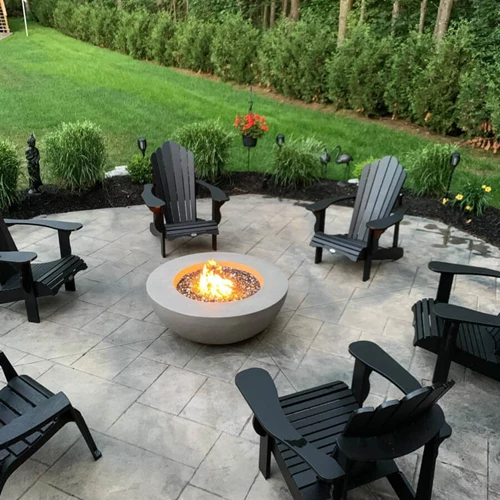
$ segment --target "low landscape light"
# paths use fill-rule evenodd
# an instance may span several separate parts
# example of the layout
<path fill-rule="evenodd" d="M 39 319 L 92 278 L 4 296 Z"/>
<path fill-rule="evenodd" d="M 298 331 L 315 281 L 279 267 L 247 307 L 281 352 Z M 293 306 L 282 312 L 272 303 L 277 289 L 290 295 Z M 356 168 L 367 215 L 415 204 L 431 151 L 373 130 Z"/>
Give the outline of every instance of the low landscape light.
<path fill-rule="evenodd" d="M 146 138 L 142 137 L 139 137 L 137 143 L 139 148 L 144 158 L 146 152 L 147 146 L 147 142 Z"/>
<path fill-rule="evenodd" d="M 282 134 L 278 134 L 276 137 L 276 144 L 280 147 L 282 147 L 285 143 L 285 136 Z"/>

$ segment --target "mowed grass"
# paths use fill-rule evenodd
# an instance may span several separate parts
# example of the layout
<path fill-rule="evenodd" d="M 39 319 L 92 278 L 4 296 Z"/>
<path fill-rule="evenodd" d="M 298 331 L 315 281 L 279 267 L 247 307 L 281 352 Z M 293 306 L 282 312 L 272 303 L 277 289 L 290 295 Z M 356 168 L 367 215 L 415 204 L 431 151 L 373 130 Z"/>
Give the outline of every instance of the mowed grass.
<path fill-rule="evenodd" d="M 0 42 L 0 137 L 11 138 L 17 145 L 22 156 L 29 133 L 34 132 L 38 139 L 43 161 L 43 139 L 47 132 L 62 122 L 88 119 L 100 125 L 107 138 L 110 166 L 126 164 L 132 155 L 137 152 L 137 137 L 147 137 L 149 154 L 165 140 L 169 139 L 177 128 L 192 122 L 215 118 L 231 130 L 236 114 L 245 114 L 248 108 L 249 92 L 200 76 L 186 74 L 86 44 L 34 23 L 29 23 L 30 37 L 25 36 L 21 19 L 11 19 L 11 26 L 15 34 Z M 332 149 L 338 143 L 358 161 L 386 155 L 397 155 L 402 161 L 428 144 L 431 139 L 392 129 L 380 124 L 362 121 L 279 101 L 269 96 L 253 93 L 254 111 L 267 117 L 270 131 L 251 153 L 251 170 L 267 171 L 271 169 L 275 146 L 274 139 L 277 133 L 298 137 L 312 136 L 322 141 Z M 466 149 L 456 176 L 456 182 L 474 173 L 486 178 L 493 187 L 494 203 L 500 207 L 500 161 L 494 156 Z M 240 137 L 235 135 L 231 151 L 230 170 L 247 170 L 247 150 L 243 148 Z M 329 177 L 339 178 L 341 168 L 330 166 Z"/>

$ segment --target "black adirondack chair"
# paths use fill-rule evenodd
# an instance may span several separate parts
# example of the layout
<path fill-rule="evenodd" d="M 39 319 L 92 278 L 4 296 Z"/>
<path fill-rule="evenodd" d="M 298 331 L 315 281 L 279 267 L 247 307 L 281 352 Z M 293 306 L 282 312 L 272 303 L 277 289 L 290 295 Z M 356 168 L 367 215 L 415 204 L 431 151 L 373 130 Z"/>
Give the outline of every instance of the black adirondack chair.
<path fill-rule="evenodd" d="M 71 233 L 82 228 L 82 224 L 78 223 L 44 220 L 25 220 L 3 219 L 0 215 L 0 303 L 6 303 L 21 300 L 25 300 L 28 321 L 39 323 L 40 319 L 38 308 L 37 297 L 55 295 L 63 284 L 68 291 L 76 291 L 74 277 L 78 272 L 87 269 L 87 265 L 80 257 L 72 255 L 70 240 Z M 58 231 L 61 259 L 44 263 L 31 263 L 37 258 L 37 254 L 33 252 L 19 251 L 8 229 L 11 225 L 24 225 L 44 227 L 54 229 Z"/>
<path fill-rule="evenodd" d="M 365 166 L 362 173 L 357 194 L 326 199 L 305 207 L 314 213 L 316 220 L 314 228 L 315 233 L 309 245 L 316 247 L 315 263 L 320 263 L 322 259 L 323 249 L 341 253 L 354 262 L 365 260 L 363 277 L 363 281 L 369 280 L 372 261 L 386 259 L 397 260 L 403 256 L 403 249 L 398 247 L 399 231 L 399 225 L 404 216 L 405 209 L 401 207 L 402 198 L 400 192 L 406 178 L 406 172 L 395 157 L 388 156 Z M 349 199 L 355 199 L 353 214 L 348 234 L 331 235 L 325 233 L 325 224 L 326 210 L 330 205 Z M 391 226 L 395 227 L 392 248 L 379 248 L 378 243 L 381 236 Z M 394 210 L 399 196 L 399 207 Z"/>
<path fill-rule="evenodd" d="M 454 275 L 470 275 L 500 278 L 500 272 L 484 268 L 433 261 L 429 263 L 429 269 L 440 274 L 438 292 L 435 300 L 427 298 L 418 302 L 413 306 L 414 318 L 414 345 L 425 349 L 438 355 L 433 381 L 438 382 L 445 380 L 448 376 L 451 363 L 453 361 L 494 379 L 500 381 L 500 316 L 482 313 L 466 308 L 449 304 Z"/>
<path fill-rule="evenodd" d="M 446 422 L 442 410 L 436 403 L 453 385 L 453 381 L 423 388 L 418 381 L 382 349 L 372 342 L 361 341 L 350 344 L 349 351 L 356 358 L 351 389 L 344 382 L 335 382 L 279 398 L 273 381 L 265 370 L 253 368 L 237 373 L 236 384 L 254 413 L 254 428 L 260 436 L 259 469 L 266 479 L 270 476 L 270 459 L 273 454 L 294 500 L 346 500 L 347 491 L 385 477 L 401 500 L 431 500 L 435 464 L 440 444 L 451 435 L 451 429 Z M 369 377 L 373 370 L 389 380 L 407 395 L 401 400 L 388 401 L 376 408 L 362 407 L 370 388 Z M 393 460 L 408 454 L 425 445 L 416 494 Z"/>
<path fill-rule="evenodd" d="M 222 190 L 204 181 L 195 179 L 194 154 L 183 147 L 172 141 L 167 141 L 151 155 L 154 183 L 145 185 L 142 196 L 145 203 L 154 215 L 154 221 L 150 228 L 153 233 L 161 236 L 161 255 L 166 258 L 165 247 L 165 239 L 171 240 L 184 236 L 195 236 L 205 234 L 212 234 L 212 249 L 217 251 L 217 244 L 218 226 L 221 220 L 221 206 L 230 199 Z M 198 219 L 196 213 L 196 185 L 201 186 L 209 190 L 212 200 L 212 220 Z"/>
<path fill-rule="evenodd" d="M 101 455 L 86 424 L 80 412 L 72 406 L 69 400 L 62 392 L 55 394 L 27 375 L 19 375 L 6 357 L 4 353 L 0 351 L 0 364 L 8 384 L 0 390 L 0 494 L 9 476 L 13 474 L 16 469 L 25 462 L 63 427 L 70 422 L 76 423 L 88 446 L 95 460 L 99 459 Z"/>

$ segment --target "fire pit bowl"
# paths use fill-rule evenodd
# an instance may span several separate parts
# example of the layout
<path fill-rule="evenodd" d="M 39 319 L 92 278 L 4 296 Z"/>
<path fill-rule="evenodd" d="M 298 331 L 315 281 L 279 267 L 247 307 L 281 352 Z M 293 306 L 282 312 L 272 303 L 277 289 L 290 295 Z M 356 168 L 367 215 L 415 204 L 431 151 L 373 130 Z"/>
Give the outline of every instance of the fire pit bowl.
<path fill-rule="evenodd" d="M 147 291 L 157 315 L 170 330 L 182 337 L 202 344 L 228 344 L 238 342 L 249 338 L 264 330 L 274 319 L 282 307 L 288 291 L 288 281 L 285 275 L 275 266 L 253 256 L 235 253 L 213 252 L 189 255 L 169 261 L 157 268 L 149 277 L 146 285 Z M 219 266 L 249 273 L 258 280 L 261 289 L 245 299 L 221 302 L 197 300 L 186 296 L 177 289 L 179 283 L 187 274 L 202 270 L 205 264 L 211 260 L 215 260 Z"/>

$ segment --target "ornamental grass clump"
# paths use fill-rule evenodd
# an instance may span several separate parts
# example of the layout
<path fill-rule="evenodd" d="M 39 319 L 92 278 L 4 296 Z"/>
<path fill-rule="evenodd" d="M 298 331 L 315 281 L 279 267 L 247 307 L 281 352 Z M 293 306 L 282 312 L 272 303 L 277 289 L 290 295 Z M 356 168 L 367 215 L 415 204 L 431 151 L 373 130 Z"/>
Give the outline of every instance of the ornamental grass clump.
<path fill-rule="evenodd" d="M 441 197 L 447 190 L 447 185 L 450 174 L 450 158 L 452 153 L 456 152 L 456 148 L 452 145 L 444 144 L 433 144 L 423 149 L 418 153 L 413 153 L 407 158 L 406 162 L 408 173 L 408 179 L 409 189 L 417 196 L 434 196 Z"/>
<path fill-rule="evenodd" d="M 489 205 L 490 194 L 492 190 L 491 186 L 488 185 L 481 181 L 477 180 L 475 181 L 469 181 L 463 188 L 460 193 L 455 196 L 451 203 L 458 206 L 469 214 L 473 214 L 477 216 L 481 216 Z M 445 205 L 451 201 L 444 197 L 442 201 L 444 205 Z"/>
<path fill-rule="evenodd" d="M 307 187 L 317 181 L 320 164 L 319 158 L 325 147 L 324 143 L 312 138 L 308 138 L 304 140 L 290 140 L 284 145 L 277 149 L 274 160 L 274 167 L 273 171 L 275 183 L 280 187 L 292 189 Z"/>
<path fill-rule="evenodd" d="M 45 160 L 49 176 L 63 186 L 73 191 L 78 191 L 91 188 L 103 180 L 107 157 L 104 135 L 99 127 L 92 122 L 84 121 L 85 122 L 64 123 L 57 129 L 46 136 L 44 143 Z"/>
<path fill-rule="evenodd" d="M 7 210 L 12 204 L 18 200 L 19 194 L 17 189 L 21 163 L 16 151 L 14 144 L 8 140 L 0 139 L 0 210 Z"/>
<path fill-rule="evenodd" d="M 177 130 L 173 138 L 181 145 L 194 153 L 196 177 L 215 184 L 225 173 L 228 160 L 230 146 L 233 134 L 222 127 L 218 120 L 208 120 L 187 125 Z"/>

